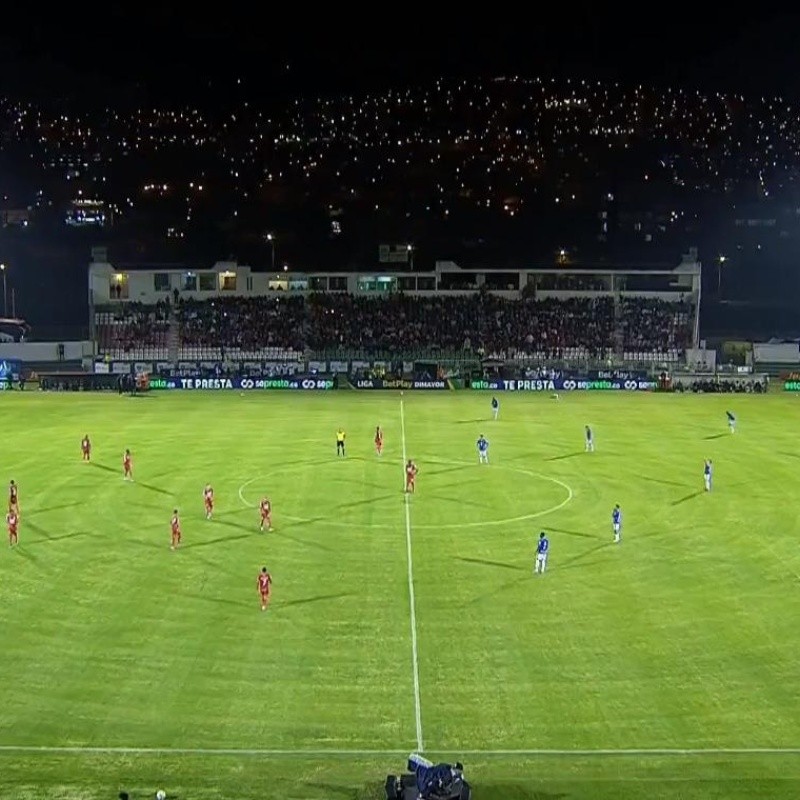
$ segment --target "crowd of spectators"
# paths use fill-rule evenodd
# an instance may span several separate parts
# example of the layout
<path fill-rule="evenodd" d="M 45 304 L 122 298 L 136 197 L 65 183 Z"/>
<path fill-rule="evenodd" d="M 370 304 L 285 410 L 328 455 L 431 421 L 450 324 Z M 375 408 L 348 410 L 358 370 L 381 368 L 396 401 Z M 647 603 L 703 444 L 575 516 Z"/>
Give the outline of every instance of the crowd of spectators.
<path fill-rule="evenodd" d="M 144 346 L 163 346 L 166 342 L 166 337 L 169 326 L 170 307 L 168 303 L 163 302 L 150 306 L 137 302 L 131 302 L 117 308 L 112 312 L 99 312 L 96 319 L 98 341 L 101 349 L 121 351 L 123 352 Z"/>
<path fill-rule="evenodd" d="M 308 339 L 310 322 L 304 298 L 280 297 L 276 298 L 268 297 L 249 298 L 231 297 L 206 301 L 184 300 L 176 307 L 181 345 L 214 347 L 251 352 L 267 348 L 304 350 Z"/>
<path fill-rule="evenodd" d="M 624 299 L 617 308 L 612 297 L 590 298 L 508 300 L 485 292 L 453 297 L 415 297 L 401 294 L 384 298 L 331 294 L 296 297 L 221 298 L 205 301 L 187 300 L 174 307 L 181 349 L 216 349 L 233 354 L 257 353 L 270 349 L 290 352 L 353 351 L 368 355 L 424 351 L 434 353 L 464 352 L 490 358 L 506 359 L 534 356 L 553 359 L 576 356 L 605 359 L 621 346 L 634 353 L 680 351 L 691 342 L 691 319 L 689 305 L 646 299 Z M 111 325 L 117 345 L 155 343 L 167 328 L 168 309 L 141 307 L 133 303 L 115 313 L 127 315 Z"/>
<path fill-rule="evenodd" d="M 692 334 L 692 325 L 691 306 L 687 303 L 668 303 L 655 299 L 633 297 L 622 299 L 620 308 L 621 314 L 620 322 L 623 338 L 623 344 L 626 351 L 640 352 L 654 350 L 662 352 L 675 350 L 682 351 L 690 345 Z"/>

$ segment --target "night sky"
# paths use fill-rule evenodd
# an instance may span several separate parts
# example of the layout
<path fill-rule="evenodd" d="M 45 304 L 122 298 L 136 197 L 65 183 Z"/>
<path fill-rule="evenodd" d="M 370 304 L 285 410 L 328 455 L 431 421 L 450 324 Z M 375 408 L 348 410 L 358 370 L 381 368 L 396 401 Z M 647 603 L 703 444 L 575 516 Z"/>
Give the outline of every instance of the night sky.
<path fill-rule="evenodd" d="M 530 4 L 527 21 L 511 5 L 502 22 L 489 16 L 489 5 L 477 14 L 467 5 L 454 22 L 441 22 L 442 14 L 421 14 L 408 6 L 384 4 L 356 15 L 332 4 L 315 13 L 313 3 L 303 7 L 303 16 L 288 17 L 284 8 L 263 4 L 196 4 L 160 3 L 158 9 L 129 10 L 133 4 L 64 3 L 55 13 L 35 4 L 19 5 L 4 13 L 0 45 L 0 89 L 11 94 L 72 92 L 89 97 L 104 90 L 136 85 L 154 99 L 212 99 L 230 92 L 231 83 L 241 76 L 246 95 L 266 99 L 299 93 L 348 91 L 394 84 L 409 85 L 435 77 L 514 74 L 532 77 L 610 78 L 624 82 L 799 95 L 800 84 L 796 43 L 800 14 L 762 14 L 756 18 L 726 12 L 717 18 L 701 18 L 689 9 L 643 5 L 640 13 L 603 12 L 573 3 L 564 13 L 542 12 L 538 4 Z"/>

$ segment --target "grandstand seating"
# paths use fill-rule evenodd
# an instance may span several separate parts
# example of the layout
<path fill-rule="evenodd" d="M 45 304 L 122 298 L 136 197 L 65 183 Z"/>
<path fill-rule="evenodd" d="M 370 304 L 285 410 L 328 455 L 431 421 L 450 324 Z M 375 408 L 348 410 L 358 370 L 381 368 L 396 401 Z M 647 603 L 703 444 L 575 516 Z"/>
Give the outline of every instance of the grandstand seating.
<path fill-rule="evenodd" d="M 668 303 L 657 299 L 627 298 L 620 302 L 620 324 L 623 341 L 623 352 L 625 360 L 664 363 L 675 362 L 679 360 L 686 348 L 690 346 L 692 333 L 692 318 L 690 306 L 686 303 Z"/>
<path fill-rule="evenodd" d="M 678 361 L 692 338 L 692 310 L 687 304 L 629 297 L 616 302 L 613 297 L 508 300 L 485 292 L 467 296 L 421 297 L 401 294 L 383 298 L 337 294 L 321 294 L 304 297 L 275 296 L 218 298 L 206 301 L 185 300 L 171 311 L 168 306 L 150 307 L 132 304 L 95 314 L 100 352 L 115 358 L 167 359 L 170 325 L 177 333 L 178 359 L 190 361 L 298 361 L 307 353 L 358 351 L 363 357 L 417 353 L 493 357 L 533 362 L 603 360 L 616 356 L 632 361 L 660 364 Z"/>
<path fill-rule="evenodd" d="M 112 311 L 98 311 L 95 315 L 95 328 L 99 351 L 115 359 L 124 360 L 128 359 L 156 360 L 168 358 L 167 335 L 169 328 L 169 310 L 164 306 L 145 306 L 135 303 L 130 303 L 116 308 Z"/>

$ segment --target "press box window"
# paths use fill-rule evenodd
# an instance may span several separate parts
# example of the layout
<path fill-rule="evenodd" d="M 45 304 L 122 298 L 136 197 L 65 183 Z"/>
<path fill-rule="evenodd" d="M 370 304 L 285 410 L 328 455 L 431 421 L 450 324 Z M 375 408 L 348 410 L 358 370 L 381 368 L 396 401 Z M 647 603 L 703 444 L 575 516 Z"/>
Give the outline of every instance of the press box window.
<path fill-rule="evenodd" d="M 154 273 L 154 290 L 157 292 L 168 292 L 170 289 L 170 277 L 168 273 Z"/>
<path fill-rule="evenodd" d="M 237 277 L 235 273 L 231 272 L 227 272 L 223 273 L 220 273 L 219 280 L 219 287 L 221 291 L 235 291 L 237 287 Z"/>

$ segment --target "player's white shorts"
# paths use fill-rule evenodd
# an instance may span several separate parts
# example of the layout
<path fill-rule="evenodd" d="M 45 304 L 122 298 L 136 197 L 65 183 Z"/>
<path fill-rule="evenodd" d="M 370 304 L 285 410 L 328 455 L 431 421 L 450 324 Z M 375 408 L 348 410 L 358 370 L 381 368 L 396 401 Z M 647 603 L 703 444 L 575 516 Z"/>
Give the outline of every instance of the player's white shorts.
<path fill-rule="evenodd" d="M 482 463 L 488 463 L 488 452 L 479 452 L 479 461 Z"/>
<path fill-rule="evenodd" d="M 618 534 L 620 531 L 621 526 L 620 523 L 613 523 L 613 531 Z"/>
<path fill-rule="evenodd" d="M 547 553 L 539 553 L 536 557 L 537 566 L 539 566 L 542 568 L 546 567 L 547 561 Z"/>

